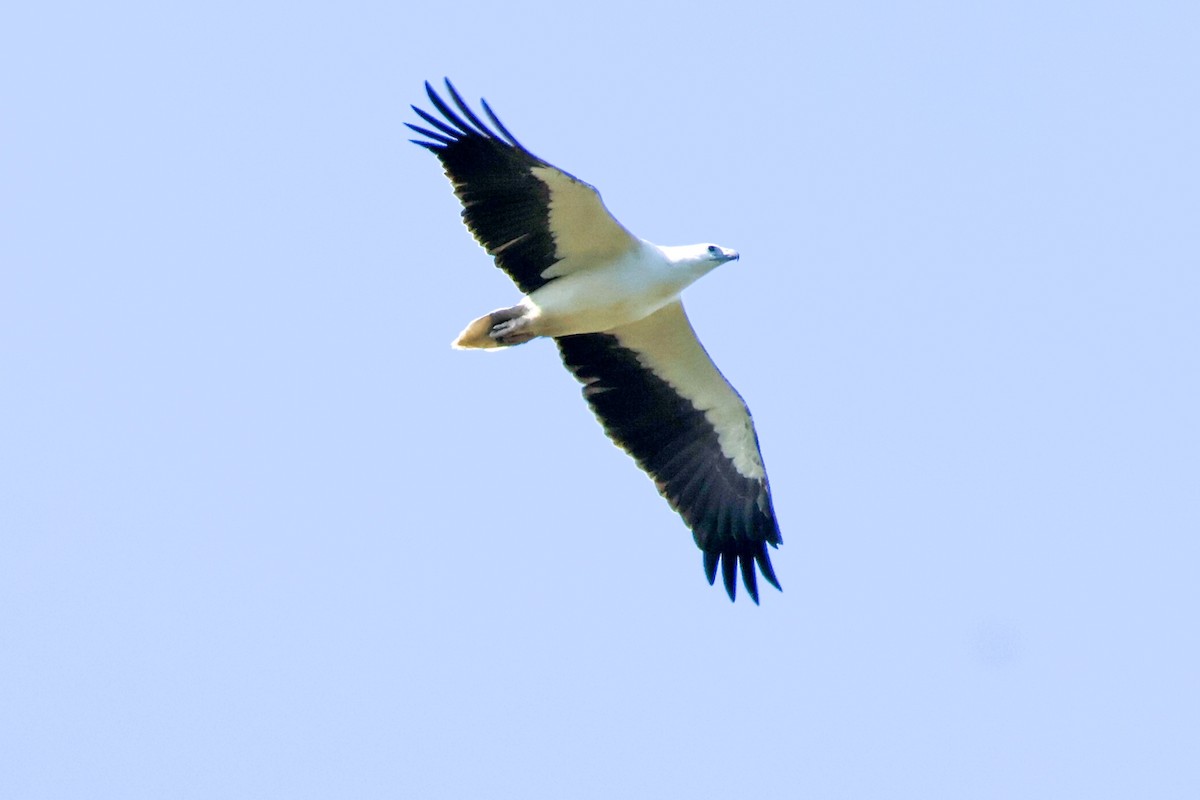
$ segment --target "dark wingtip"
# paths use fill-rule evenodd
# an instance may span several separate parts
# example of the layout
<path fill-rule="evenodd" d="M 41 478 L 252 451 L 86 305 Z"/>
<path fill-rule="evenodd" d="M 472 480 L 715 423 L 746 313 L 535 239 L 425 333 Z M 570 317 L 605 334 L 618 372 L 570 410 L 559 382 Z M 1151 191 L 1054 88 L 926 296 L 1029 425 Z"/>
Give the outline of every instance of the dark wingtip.
<path fill-rule="evenodd" d="M 759 600 L 754 562 L 753 558 L 748 555 L 740 555 L 738 559 L 741 570 L 743 582 L 747 592 L 755 604 L 759 605 Z"/>
<path fill-rule="evenodd" d="M 763 576 L 764 579 L 778 590 L 782 592 L 782 588 L 775 574 L 766 548 L 760 544 L 759 548 L 754 554 L 754 560 Z"/>
<path fill-rule="evenodd" d="M 723 553 L 721 561 L 724 585 L 731 602 L 736 600 L 736 589 L 737 557 L 730 553 Z"/>
<path fill-rule="evenodd" d="M 446 77 L 446 85 L 452 100 L 459 110 L 473 126 L 477 129 L 480 134 L 489 138 L 495 139 L 496 135 L 478 116 L 470 107 L 470 106 Z"/>
<path fill-rule="evenodd" d="M 443 99 L 427 80 L 425 84 L 427 94 L 430 101 L 447 122 L 457 128 L 456 137 L 460 135 L 473 136 L 480 136 L 484 135 L 462 119 Z M 451 83 L 446 78 L 446 83 L 451 94 L 451 98 L 461 107 L 462 103 Z M 433 122 L 431 118 L 422 113 L 422 117 L 428 121 Z"/>
<path fill-rule="evenodd" d="M 465 139 L 475 139 L 482 138 L 503 146 L 510 146 L 537 163 L 546 163 L 527 150 L 503 124 L 484 98 L 480 102 L 487 117 L 499 132 L 498 135 L 463 98 L 448 76 L 444 81 L 449 102 L 443 98 L 428 80 L 424 82 L 426 93 L 434 108 L 441 118 L 415 105 L 410 107 L 431 129 L 420 128 L 419 132 L 436 140 L 449 147 Z"/>
<path fill-rule="evenodd" d="M 756 547 L 743 551 L 726 550 L 722 551 L 702 551 L 704 572 L 709 584 L 714 586 L 719 566 L 722 576 L 722 582 L 731 601 L 736 601 L 737 581 L 737 573 L 741 573 L 742 583 L 748 595 L 756 605 L 760 604 L 758 581 L 758 573 L 761 572 L 762 579 L 781 592 L 782 588 L 775 574 L 766 550 L 765 543 L 759 542 Z"/>
<path fill-rule="evenodd" d="M 406 127 L 419 134 L 429 139 L 442 144 L 449 144 L 455 140 L 425 128 L 409 123 L 404 123 Z"/>
<path fill-rule="evenodd" d="M 511 133 L 501 121 L 492 109 L 485 99 L 481 99 L 481 104 L 486 114 L 496 126 L 500 132 L 511 144 L 520 149 L 528 152 L 524 147 Z"/>

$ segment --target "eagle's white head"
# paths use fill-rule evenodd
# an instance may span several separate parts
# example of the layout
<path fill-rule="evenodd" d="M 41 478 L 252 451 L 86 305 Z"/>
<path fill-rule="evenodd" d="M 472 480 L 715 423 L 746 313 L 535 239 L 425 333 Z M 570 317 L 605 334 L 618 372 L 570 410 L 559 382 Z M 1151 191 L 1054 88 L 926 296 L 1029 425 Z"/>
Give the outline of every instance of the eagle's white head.
<path fill-rule="evenodd" d="M 702 273 L 707 272 L 724 263 L 739 259 L 739 254 L 733 250 L 709 243 L 677 246 L 660 246 L 659 248 L 671 263 L 677 265 L 698 268 Z"/>

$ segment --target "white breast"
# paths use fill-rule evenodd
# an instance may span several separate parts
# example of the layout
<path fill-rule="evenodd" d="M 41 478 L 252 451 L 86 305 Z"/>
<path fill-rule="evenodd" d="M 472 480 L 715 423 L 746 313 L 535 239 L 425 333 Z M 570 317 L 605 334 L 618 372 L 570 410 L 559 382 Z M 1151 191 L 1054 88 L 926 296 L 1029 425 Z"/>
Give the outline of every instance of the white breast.
<path fill-rule="evenodd" d="M 644 318 L 676 299 L 681 291 L 695 279 L 687 271 L 676 268 L 655 245 L 644 242 L 640 248 L 613 261 L 573 268 L 566 274 L 532 292 L 524 302 L 533 308 L 538 330 L 542 335 L 557 336 L 606 331 Z"/>

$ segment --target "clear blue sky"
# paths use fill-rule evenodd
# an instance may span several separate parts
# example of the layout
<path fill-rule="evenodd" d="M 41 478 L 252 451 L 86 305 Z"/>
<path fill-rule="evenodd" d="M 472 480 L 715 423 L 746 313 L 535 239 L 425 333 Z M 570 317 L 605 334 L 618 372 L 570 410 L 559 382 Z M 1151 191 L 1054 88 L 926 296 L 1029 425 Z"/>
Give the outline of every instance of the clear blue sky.
<path fill-rule="evenodd" d="M 7 3 L 0 31 L 0 797 L 47 798 L 1196 798 L 1200 787 L 1200 15 L 1194 3 L 752 3 L 155 3 Z M 518 296 L 467 235 L 437 161 L 405 140 L 423 82 L 449 74 L 471 99 L 483 95 L 531 150 L 598 186 L 619 220 L 663 245 L 714 240 L 743 254 L 685 295 L 705 345 L 754 410 L 786 544 L 773 557 L 785 591 L 734 605 L 706 583 L 690 535 L 630 460 L 608 443 L 546 341 L 496 355 L 454 352 L 447 345 L 465 322 Z"/>

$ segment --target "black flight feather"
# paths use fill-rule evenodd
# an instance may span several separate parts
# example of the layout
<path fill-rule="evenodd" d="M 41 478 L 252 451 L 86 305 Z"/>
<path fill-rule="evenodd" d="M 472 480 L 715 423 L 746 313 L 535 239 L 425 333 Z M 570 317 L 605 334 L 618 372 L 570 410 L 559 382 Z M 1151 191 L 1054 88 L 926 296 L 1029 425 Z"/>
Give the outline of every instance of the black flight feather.
<path fill-rule="evenodd" d="M 768 583 L 779 588 L 764 545 L 782 542 L 765 479 L 751 479 L 741 475 L 723 453 L 715 430 L 703 412 L 642 364 L 633 350 L 623 347 L 612 334 L 583 334 L 556 338 L 565 365 L 585 387 L 582 393 L 612 440 L 631 455 L 652 478 L 660 493 L 685 521 L 703 555 L 704 572 L 710 584 L 715 582 L 718 564 L 722 569 L 723 583 L 732 601 L 735 597 L 738 568 L 749 596 L 758 603 L 755 565 Z"/>
<path fill-rule="evenodd" d="M 430 102 L 441 117 L 415 106 L 414 111 L 429 128 L 406 123 L 408 127 L 427 138 L 413 141 L 431 151 L 440 159 L 463 207 L 464 221 L 476 239 L 495 259 L 496 264 L 507 273 L 524 293 L 528 294 L 549 281 L 541 275 L 557 262 L 555 243 L 549 227 L 549 187 L 531 171 L 540 167 L 553 167 L 521 146 L 485 104 L 486 112 L 501 133 L 497 134 L 473 112 L 452 84 L 446 80 L 447 90 L 456 109 L 444 100 L 428 81 L 425 86 Z"/>

